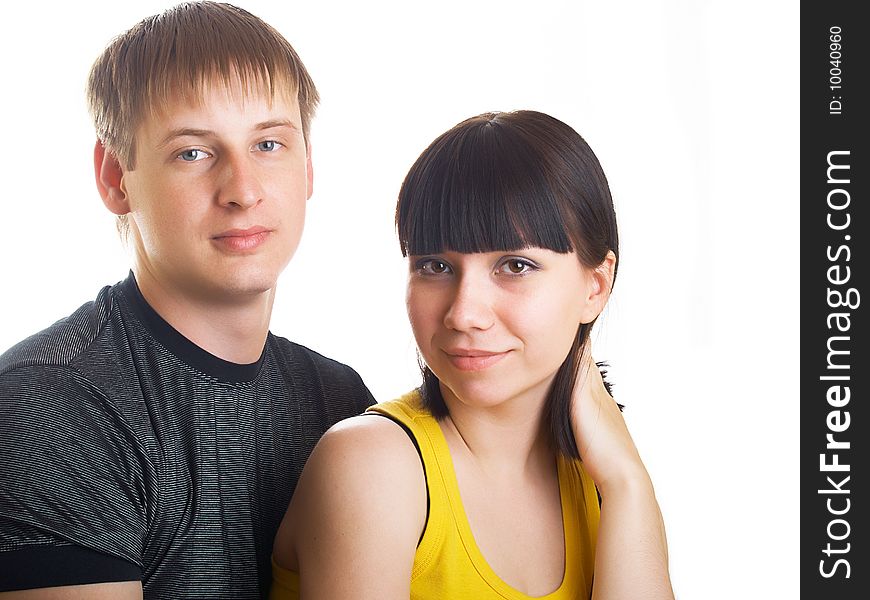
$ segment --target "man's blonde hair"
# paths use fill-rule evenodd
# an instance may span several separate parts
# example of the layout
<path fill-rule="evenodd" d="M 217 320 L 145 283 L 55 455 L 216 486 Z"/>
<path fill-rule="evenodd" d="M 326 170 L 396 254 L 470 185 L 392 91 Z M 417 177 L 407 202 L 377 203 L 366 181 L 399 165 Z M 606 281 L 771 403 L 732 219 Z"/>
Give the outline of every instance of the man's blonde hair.
<path fill-rule="evenodd" d="M 208 1 L 183 3 L 144 20 L 114 39 L 95 62 L 89 76 L 87 98 L 97 135 L 105 147 L 129 170 L 135 167 L 135 131 L 146 116 L 158 114 L 170 99 L 179 97 L 195 100 L 200 97 L 205 86 L 216 80 L 243 89 L 268 89 L 273 99 L 278 92 L 297 97 L 301 115 L 303 133 L 307 144 L 310 125 L 319 97 L 313 82 L 295 50 L 279 32 L 259 18 L 233 5 Z"/>

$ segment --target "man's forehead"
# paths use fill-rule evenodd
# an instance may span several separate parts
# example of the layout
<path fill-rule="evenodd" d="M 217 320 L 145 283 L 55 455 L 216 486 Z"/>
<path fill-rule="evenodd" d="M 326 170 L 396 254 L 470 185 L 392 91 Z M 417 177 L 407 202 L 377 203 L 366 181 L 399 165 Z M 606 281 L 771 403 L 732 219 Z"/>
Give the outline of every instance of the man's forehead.
<path fill-rule="evenodd" d="M 197 113 L 201 115 L 230 106 L 240 112 L 258 112 L 258 106 L 281 112 L 283 118 L 290 120 L 295 126 L 301 128 L 300 110 L 295 90 L 291 90 L 285 85 L 270 87 L 268 83 L 255 81 L 243 82 L 238 80 L 229 82 L 213 77 L 196 85 L 180 86 L 161 96 L 153 99 L 149 104 L 149 109 L 143 112 L 139 128 L 146 125 L 160 125 L 178 118 L 190 117 Z"/>

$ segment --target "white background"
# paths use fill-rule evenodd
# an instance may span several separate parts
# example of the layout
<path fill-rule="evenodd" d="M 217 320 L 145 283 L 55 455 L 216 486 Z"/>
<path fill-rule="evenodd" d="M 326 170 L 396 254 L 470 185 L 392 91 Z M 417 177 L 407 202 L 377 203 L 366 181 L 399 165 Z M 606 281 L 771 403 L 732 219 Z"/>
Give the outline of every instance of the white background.
<path fill-rule="evenodd" d="M 418 384 L 414 346 L 403 308 L 404 267 L 392 225 L 395 196 L 406 170 L 431 139 L 460 120 L 483 111 L 531 108 L 548 112 L 575 127 L 596 151 L 612 186 L 620 224 L 621 264 L 614 296 L 595 339 L 595 356 L 612 361 L 617 396 L 655 483 L 668 530 L 674 587 L 680 599 L 798 598 L 798 322 L 799 4 L 783 1 L 698 2 L 687 0 L 388 3 L 238 1 L 286 35 L 304 60 L 324 98 L 313 127 L 315 186 L 302 245 L 279 285 L 272 330 L 356 367 L 378 399 L 389 399 Z M 112 36 L 170 4 L 160 1 L 7 3 L 0 27 L 2 211 L 0 231 L 0 351 L 70 312 L 105 286 L 125 277 L 130 261 L 94 188 L 91 161 L 93 137 L 83 98 L 89 65 Z"/>

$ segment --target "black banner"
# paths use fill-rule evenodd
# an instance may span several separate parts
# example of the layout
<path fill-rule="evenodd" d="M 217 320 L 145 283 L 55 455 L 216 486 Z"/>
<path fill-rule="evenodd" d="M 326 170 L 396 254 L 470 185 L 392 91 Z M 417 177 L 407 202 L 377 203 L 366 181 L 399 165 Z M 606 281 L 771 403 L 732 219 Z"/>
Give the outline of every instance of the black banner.
<path fill-rule="evenodd" d="M 870 564 L 868 560 L 867 499 L 870 430 L 866 405 L 868 400 L 867 307 L 867 239 L 870 234 L 867 206 L 870 176 L 867 114 L 870 109 L 868 94 L 870 22 L 858 16 L 857 3 L 817 2 L 801 6 L 801 346 L 801 591 L 806 597 L 840 600 L 870 598 Z"/>

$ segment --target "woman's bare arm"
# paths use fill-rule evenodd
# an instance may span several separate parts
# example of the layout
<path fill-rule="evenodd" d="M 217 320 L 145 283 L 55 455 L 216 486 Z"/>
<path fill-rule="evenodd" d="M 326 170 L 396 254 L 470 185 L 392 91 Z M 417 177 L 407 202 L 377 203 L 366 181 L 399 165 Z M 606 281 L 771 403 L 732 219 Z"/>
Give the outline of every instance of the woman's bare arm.
<path fill-rule="evenodd" d="M 572 424 L 578 448 L 586 470 L 594 480 L 602 497 L 601 514 L 596 551 L 593 600 L 673 600 L 674 596 L 669 574 L 667 544 L 663 520 L 650 478 L 626 426 L 622 413 L 604 386 L 600 372 L 587 352 L 575 391 Z"/>
<path fill-rule="evenodd" d="M 0 599 L 7 600 L 141 600 L 143 596 L 141 582 L 117 582 L 62 586 L 0 593 Z"/>
<path fill-rule="evenodd" d="M 305 600 L 380 599 L 408 599 L 410 590 L 411 573 L 417 542 L 425 525 L 426 513 L 426 495 L 425 480 L 420 458 L 409 437 L 397 424 L 383 417 L 365 415 L 343 421 L 328 431 L 317 445 L 306 465 L 275 542 L 274 555 L 276 562 L 300 573 L 301 597 Z"/>

